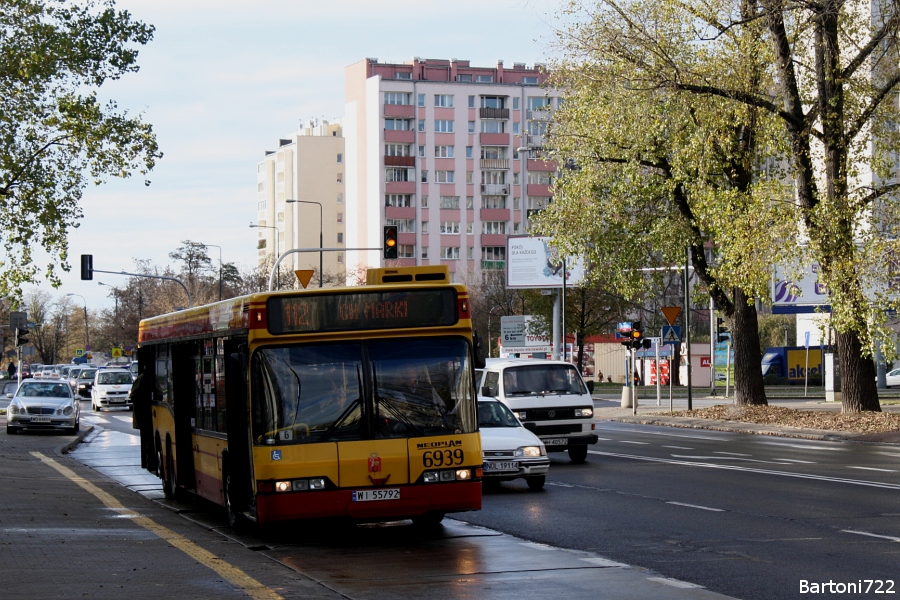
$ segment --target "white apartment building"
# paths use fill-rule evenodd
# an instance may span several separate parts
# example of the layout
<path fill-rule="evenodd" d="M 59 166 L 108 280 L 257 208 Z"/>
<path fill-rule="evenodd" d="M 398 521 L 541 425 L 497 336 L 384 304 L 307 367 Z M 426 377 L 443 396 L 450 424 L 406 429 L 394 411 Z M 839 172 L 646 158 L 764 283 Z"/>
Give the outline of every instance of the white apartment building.
<path fill-rule="evenodd" d="M 272 266 L 276 258 L 289 249 L 306 248 L 340 248 L 345 246 L 345 210 L 344 187 L 345 167 L 344 144 L 340 123 L 314 120 L 301 125 L 297 132 L 284 139 L 280 139 L 278 150 L 266 151 L 264 160 L 257 166 L 257 222 L 250 225 L 258 230 L 258 264 Z M 344 251 L 294 253 L 284 259 L 281 264 L 292 269 L 315 270 L 315 275 L 308 287 L 318 287 L 320 261 L 326 277 L 332 276 L 342 282 L 346 276 Z"/>
<path fill-rule="evenodd" d="M 379 63 L 376 59 L 366 59 L 345 68 L 345 115 L 342 120 L 346 148 L 345 173 L 346 240 L 349 248 L 373 248 L 377 250 L 347 250 L 346 261 L 348 274 L 361 266 L 382 266 L 383 224 L 399 226 L 399 265 L 446 264 L 458 282 L 474 283 L 505 270 L 507 235 L 526 233 L 530 211 L 543 209 L 550 200 L 550 185 L 557 165 L 534 158 L 536 152 L 543 144 L 548 119 L 559 102 L 559 92 L 542 88 L 546 75 L 539 64 L 530 67 L 518 62 L 508 69 L 501 61 L 494 67 L 472 67 L 468 61 L 416 59 L 400 64 Z"/>

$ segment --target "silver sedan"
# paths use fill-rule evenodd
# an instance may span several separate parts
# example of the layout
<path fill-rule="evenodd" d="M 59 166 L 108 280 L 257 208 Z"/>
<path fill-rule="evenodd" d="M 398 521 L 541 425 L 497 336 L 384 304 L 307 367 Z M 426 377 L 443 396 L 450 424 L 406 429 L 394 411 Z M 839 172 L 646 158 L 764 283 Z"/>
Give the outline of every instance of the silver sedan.
<path fill-rule="evenodd" d="M 63 429 L 70 434 L 76 434 L 80 428 L 80 403 L 74 396 L 67 382 L 59 380 L 24 380 L 12 397 L 6 413 L 7 425 L 7 434 L 14 434 L 23 429 Z"/>

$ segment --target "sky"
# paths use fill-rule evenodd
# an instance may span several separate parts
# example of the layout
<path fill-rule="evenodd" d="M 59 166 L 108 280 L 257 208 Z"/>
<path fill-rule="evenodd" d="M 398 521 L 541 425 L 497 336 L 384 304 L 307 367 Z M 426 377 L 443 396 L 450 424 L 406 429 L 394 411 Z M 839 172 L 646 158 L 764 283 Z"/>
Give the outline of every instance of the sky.
<path fill-rule="evenodd" d="M 266 151 L 277 149 L 278 139 L 296 131 L 300 122 L 313 118 L 333 120 L 344 115 L 344 68 L 365 58 L 376 58 L 381 62 L 404 62 L 414 57 L 470 60 L 473 66 L 494 66 L 501 59 L 505 64 L 547 62 L 553 55 L 554 13 L 564 0 L 456 0 L 449 2 L 398 0 L 336 0 L 328 3 L 305 0 L 273 0 L 263 3 L 246 0 L 117 0 L 115 6 L 156 27 L 154 40 L 139 50 L 140 71 L 103 87 L 99 95 L 153 124 L 163 156 L 149 176 L 149 188 L 140 174 L 86 189 L 82 203 L 84 218 L 69 235 L 71 272 L 62 274 L 62 287 L 54 290 L 45 281 L 38 287 L 57 299 L 73 292 L 75 304 L 86 303 L 90 310 L 113 306 L 111 288 L 97 284 L 125 285 L 125 275 L 95 273 L 93 281 L 80 281 L 79 255 L 92 253 L 95 270 L 136 272 L 135 260 L 147 260 L 163 269 L 174 262 L 167 256 L 187 240 L 208 244 L 210 258 L 217 264 L 220 245 L 222 261 L 235 263 L 241 270 L 255 267 L 258 231 L 248 227 L 256 218 L 256 166 Z"/>

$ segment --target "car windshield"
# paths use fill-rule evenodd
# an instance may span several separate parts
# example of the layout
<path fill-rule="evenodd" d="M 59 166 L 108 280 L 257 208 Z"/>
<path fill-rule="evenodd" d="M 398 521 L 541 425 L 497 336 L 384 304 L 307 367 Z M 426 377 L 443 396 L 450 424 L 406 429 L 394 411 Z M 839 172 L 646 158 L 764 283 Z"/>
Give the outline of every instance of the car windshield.
<path fill-rule="evenodd" d="M 573 366 L 549 364 L 547 365 L 534 365 L 506 368 L 503 373 L 504 388 L 507 396 L 518 395 L 553 394 L 576 394 L 581 395 L 587 393 L 578 372 Z"/>
<path fill-rule="evenodd" d="M 79 380 L 93 380 L 97 370 L 83 370 L 79 375 Z"/>
<path fill-rule="evenodd" d="M 508 408 L 503 404 L 499 402 L 479 402 L 478 407 L 478 417 L 479 427 L 485 428 L 486 427 L 519 427 L 520 423 Z"/>
<path fill-rule="evenodd" d="M 106 372 L 100 371 L 97 376 L 97 384 L 105 384 L 118 385 L 131 384 L 133 380 L 130 373 L 122 372 Z"/>
<path fill-rule="evenodd" d="M 16 396 L 29 398 L 36 397 L 69 398 L 71 393 L 67 384 L 59 383 L 35 384 L 27 384 L 23 383 Z"/>
<path fill-rule="evenodd" d="M 292 444 L 313 442 L 439 435 L 474 432 L 476 428 L 474 411 L 470 408 L 474 390 L 468 343 L 462 338 L 403 339 L 261 349 L 254 354 L 251 372 L 254 442 L 262 444 Z"/>

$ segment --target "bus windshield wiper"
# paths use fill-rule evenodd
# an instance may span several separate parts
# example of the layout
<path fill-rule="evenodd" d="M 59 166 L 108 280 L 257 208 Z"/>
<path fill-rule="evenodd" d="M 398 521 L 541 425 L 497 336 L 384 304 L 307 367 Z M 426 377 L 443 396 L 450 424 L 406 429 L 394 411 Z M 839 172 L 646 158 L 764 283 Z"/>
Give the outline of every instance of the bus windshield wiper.
<path fill-rule="evenodd" d="M 396 420 L 411 428 L 416 435 L 423 436 L 424 432 L 407 418 L 395 405 L 396 400 L 376 393 L 375 402 L 380 403 Z"/>

